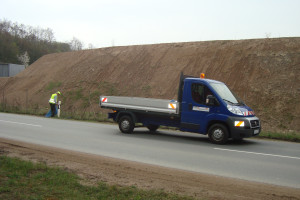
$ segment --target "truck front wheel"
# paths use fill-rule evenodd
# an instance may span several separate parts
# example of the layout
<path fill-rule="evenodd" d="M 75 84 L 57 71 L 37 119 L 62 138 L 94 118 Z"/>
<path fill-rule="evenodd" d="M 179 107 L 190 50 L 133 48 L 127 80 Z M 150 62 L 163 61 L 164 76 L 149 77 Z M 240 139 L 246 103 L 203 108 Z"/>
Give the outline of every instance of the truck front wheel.
<path fill-rule="evenodd" d="M 216 144 L 225 144 L 228 140 L 228 136 L 229 136 L 227 127 L 221 124 L 213 124 L 209 129 L 208 134 L 210 141 Z"/>
<path fill-rule="evenodd" d="M 122 116 L 119 121 L 119 128 L 122 133 L 132 133 L 134 129 L 134 123 L 131 117 L 126 115 L 127 116 Z"/>

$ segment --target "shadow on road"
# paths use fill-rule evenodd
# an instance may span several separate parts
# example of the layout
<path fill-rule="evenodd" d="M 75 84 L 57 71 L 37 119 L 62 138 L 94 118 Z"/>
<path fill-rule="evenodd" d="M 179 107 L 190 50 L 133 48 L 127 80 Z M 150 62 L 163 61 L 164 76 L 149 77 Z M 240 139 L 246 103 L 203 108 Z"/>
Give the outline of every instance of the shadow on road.
<path fill-rule="evenodd" d="M 147 139 L 157 141 L 166 141 L 180 143 L 186 142 L 195 144 L 199 145 L 199 144 L 203 145 L 224 146 L 224 145 L 220 145 L 212 144 L 209 139 L 207 135 L 204 135 L 195 133 L 185 132 L 181 132 L 177 131 L 160 129 L 155 132 L 149 132 L 148 130 L 142 129 L 135 129 L 133 133 L 129 134 L 125 134 L 120 132 L 116 132 L 116 134 L 120 134 L 123 136 L 130 137 Z M 238 146 L 253 145 L 258 143 L 254 140 L 245 139 L 241 140 L 229 140 L 225 145 L 226 146 Z"/>

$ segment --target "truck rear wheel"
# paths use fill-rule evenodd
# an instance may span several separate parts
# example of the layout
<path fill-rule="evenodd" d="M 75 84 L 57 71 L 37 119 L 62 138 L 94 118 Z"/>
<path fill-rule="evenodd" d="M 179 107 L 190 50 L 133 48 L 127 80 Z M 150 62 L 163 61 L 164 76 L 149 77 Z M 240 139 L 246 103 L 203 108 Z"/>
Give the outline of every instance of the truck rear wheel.
<path fill-rule="evenodd" d="M 225 144 L 228 140 L 228 136 L 229 136 L 227 127 L 221 124 L 213 124 L 209 129 L 208 134 L 210 141 L 216 144 Z"/>
<path fill-rule="evenodd" d="M 154 132 L 160 127 L 157 125 L 149 124 L 151 125 L 147 125 L 147 129 L 148 128 L 150 132 Z"/>
<path fill-rule="evenodd" d="M 127 116 L 122 116 L 119 121 L 119 128 L 122 133 L 132 133 L 134 129 L 134 123 L 131 117 L 126 115 Z"/>

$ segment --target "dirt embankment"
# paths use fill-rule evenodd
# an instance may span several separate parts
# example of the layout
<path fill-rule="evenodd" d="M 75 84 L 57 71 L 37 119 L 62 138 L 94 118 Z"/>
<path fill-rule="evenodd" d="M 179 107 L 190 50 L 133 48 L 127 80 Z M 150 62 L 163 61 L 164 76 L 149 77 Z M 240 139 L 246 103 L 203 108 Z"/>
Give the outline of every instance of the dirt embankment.
<path fill-rule="evenodd" d="M 251 107 L 262 120 L 264 130 L 269 131 L 300 131 L 300 38 L 277 38 L 275 39 L 263 39 L 228 41 L 216 41 L 181 43 L 115 47 L 64 53 L 52 54 L 44 56 L 30 66 L 16 77 L 0 79 L 0 102 L 25 108 L 38 109 L 45 109 L 48 105 L 48 100 L 52 92 L 59 90 L 63 93 L 62 99 L 63 103 L 62 109 L 66 112 L 81 113 L 93 112 L 95 116 L 101 111 L 98 106 L 98 98 L 99 94 L 110 95 L 141 96 L 146 97 L 176 99 L 179 75 L 182 70 L 186 74 L 197 76 L 202 72 L 206 73 L 207 78 L 223 81 L 231 88 Z"/>
<path fill-rule="evenodd" d="M 36 162 L 43 162 L 52 166 L 59 166 L 65 169 L 76 173 L 83 178 L 82 184 L 96 184 L 100 181 L 125 186 L 136 186 L 140 188 L 149 190 L 154 189 L 167 191 L 183 195 L 192 196 L 198 199 L 242 200 L 259 199 L 269 200 L 300 199 L 300 189 L 283 187 L 272 185 L 241 180 L 179 170 L 139 163 L 100 156 L 71 151 L 21 142 L 0 138 L 0 155 L 6 155 Z"/>

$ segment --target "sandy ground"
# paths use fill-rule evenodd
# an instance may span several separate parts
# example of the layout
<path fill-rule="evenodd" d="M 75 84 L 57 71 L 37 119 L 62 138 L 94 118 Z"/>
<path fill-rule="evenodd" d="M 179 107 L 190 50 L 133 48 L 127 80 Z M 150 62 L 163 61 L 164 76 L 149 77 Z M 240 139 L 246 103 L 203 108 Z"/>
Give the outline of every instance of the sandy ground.
<path fill-rule="evenodd" d="M 29 160 L 35 162 L 41 162 L 51 166 L 59 166 L 69 171 L 74 172 L 82 178 L 82 183 L 94 185 L 99 181 L 103 181 L 109 184 L 115 184 L 123 186 L 135 186 L 147 190 L 154 189 L 163 190 L 167 192 L 173 192 L 182 195 L 194 196 L 197 199 L 285 199 L 300 199 L 300 190 L 298 189 L 259 183 L 236 179 L 222 177 L 180 170 L 157 166 L 118 159 L 66 150 L 50 147 L 16 141 L 0 138 L 0 155 L 6 155 L 12 157 L 18 157 L 25 160 Z"/>

